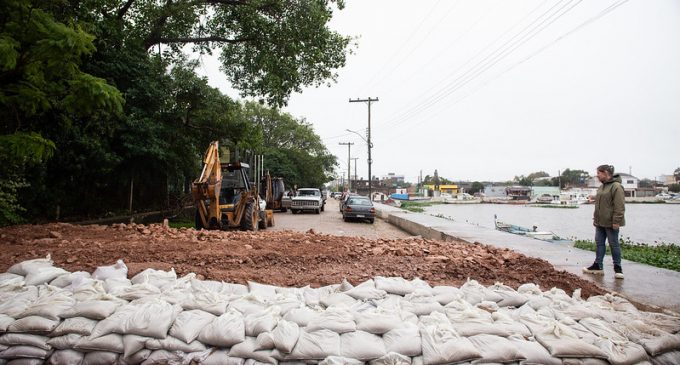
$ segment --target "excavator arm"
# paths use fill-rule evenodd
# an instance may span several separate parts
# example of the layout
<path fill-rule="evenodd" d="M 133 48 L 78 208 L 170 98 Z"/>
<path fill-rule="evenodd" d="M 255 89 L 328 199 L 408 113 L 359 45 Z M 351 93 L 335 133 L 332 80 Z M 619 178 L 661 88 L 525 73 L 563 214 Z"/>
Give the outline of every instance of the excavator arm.
<path fill-rule="evenodd" d="M 192 193 L 203 228 L 219 228 L 221 224 L 221 213 L 219 205 L 219 201 L 222 179 L 221 162 L 219 156 L 219 145 L 217 141 L 213 141 L 209 146 L 203 158 L 203 168 L 200 176 L 192 183 Z M 209 203 L 207 207 L 205 203 L 206 199 Z"/>

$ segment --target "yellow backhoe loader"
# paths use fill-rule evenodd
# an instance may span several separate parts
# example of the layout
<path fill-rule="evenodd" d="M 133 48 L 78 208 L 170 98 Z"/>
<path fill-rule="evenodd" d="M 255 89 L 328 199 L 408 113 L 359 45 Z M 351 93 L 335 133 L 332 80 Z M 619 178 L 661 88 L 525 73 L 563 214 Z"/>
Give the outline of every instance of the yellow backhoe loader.
<path fill-rule="evenodd" d="M 196 206 L 195 223 L 196 229 L 238 229 L 256 231 L 260 228 L 270 227 L 274 225 L 273 211 L 266 208 L 266 203 L 260 199 L 255 187 L 251 185 L 248 175 L 249 165 L 240 162 L 230 163 L 221 161 L 219 154 L 219 143 L 215 140 L 209 146 L 203 159 L 203 167 L 201 175 L 192 183 L 192 195 Z"/>
<path fill-rule="evenodd" d="M 261 198 L 265 200 L 266 204 L 266 208 L 276 211 L 286 212 L 287 208 L 282 205 L 282 199 L 285 193 L 285 186 L 283 180 L 283 178 L 277 177 L 272 178 L 268 170 L 262 178 L 260 184 L 260 192 Z"/>

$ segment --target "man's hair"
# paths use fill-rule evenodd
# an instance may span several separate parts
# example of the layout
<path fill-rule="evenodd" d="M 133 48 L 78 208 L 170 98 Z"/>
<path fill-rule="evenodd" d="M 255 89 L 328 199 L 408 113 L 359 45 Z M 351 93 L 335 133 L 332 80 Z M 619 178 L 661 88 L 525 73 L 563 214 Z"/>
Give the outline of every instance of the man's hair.
<path fill-rule="evenodd" d="M 614 173 L 614 166 L 612 165 L 605 164 L 597 167 L 597 170 L 603 172 L 607 172 L 611 175 L 615 174 Z"/>

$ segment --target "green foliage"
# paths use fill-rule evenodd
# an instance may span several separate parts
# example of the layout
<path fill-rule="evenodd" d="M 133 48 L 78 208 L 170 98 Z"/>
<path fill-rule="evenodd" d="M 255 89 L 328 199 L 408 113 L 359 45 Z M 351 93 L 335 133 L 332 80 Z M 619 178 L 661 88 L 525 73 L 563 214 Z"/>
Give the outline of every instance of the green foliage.
<path fill-rule="evenodd" d="M 622 256 L 625 259 L 675 271 L 680 271 L 680 246 L 674 243 L 661 243 L 657 245 L 650 245 L 642 243 L 637 243 L 622 239 L 620 241 Z M 596 251 L 596 246 L 595 242 L 588 240 L 578 240 L 574 242 L 574 247 L 591 251 Z M 607 245 L 606 254 L 611 255 L 609 245 Z"/>
<path fill-rule="evenodd" d="M 471 186 L 470 190 L 468 192 L 469 194 L 473 194 L 484 191 L 484 185 L 480 182 L 476 181 L 472 183 Z"/>
<path fill-rule="evenodd" d="M 668 190 L 671 192 L 676 193 L 680 193 L 680 184 L 671 184 L 668 186 Z"/>
<path fill-rule="evenodd" d="M 589 177 L 588 171 L 580 170 L 572 170 L 568 168 L 562 172 L 561 177 L 561 184 L 560 188 L 580 186 L 584 185 Z"/>
<path fill-rule="evenodd" d="M 514 182 L 522 186 L 532 186 L 533 184 L 533 179 L 523 176 L 525 175 L 521 175 L 519 176 L 515 176 L 514 178 Z"/>

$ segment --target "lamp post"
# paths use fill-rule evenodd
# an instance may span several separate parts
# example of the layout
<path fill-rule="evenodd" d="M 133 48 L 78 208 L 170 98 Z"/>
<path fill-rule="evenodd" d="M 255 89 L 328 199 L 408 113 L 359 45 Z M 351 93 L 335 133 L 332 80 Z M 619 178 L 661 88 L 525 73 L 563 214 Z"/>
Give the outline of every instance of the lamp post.
<path fill-rule="evenodd" d="M 351 129 L 346 129 L 346 131 L 353 133 L 357 135 L 363 140 L 367 143 L 368 149 L 368 169 L 369 195 L 368 193 L 369 199 L 372 199 L 371 194 L 372 196 L 372 187 L 371 166 L 372 162 L 371 155 L 371 149 L 373 146 L 372 142 L 371 142 L 365 138 L 359 133 L 357 131 L 349 130 Z"/>

